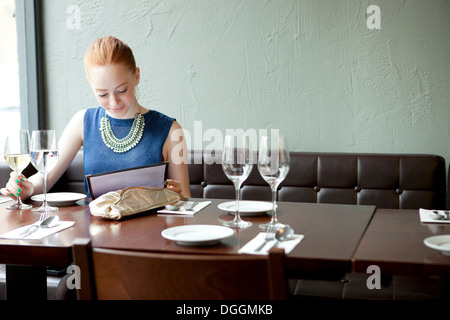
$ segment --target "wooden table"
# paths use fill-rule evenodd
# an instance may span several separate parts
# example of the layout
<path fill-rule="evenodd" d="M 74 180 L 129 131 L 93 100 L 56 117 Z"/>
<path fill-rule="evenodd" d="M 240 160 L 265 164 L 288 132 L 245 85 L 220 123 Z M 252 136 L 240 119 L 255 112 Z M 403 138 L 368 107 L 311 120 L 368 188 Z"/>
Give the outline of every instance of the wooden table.
<path fill-rule="evenodd" d="M 357 272 L 366 272 L 368 266 L 375 265 L 379 267 L 381 275 L 392 275 L 441 276 L 442 280 L 442 293 L 444 299 L 450 300 L 450 257 L 445 255 L 440 252 L 425 245 L 423 241 L 430 236 L 450 234 L 450 224 L 438 223 L 421 223 L 419 216 L 419 210 L 401 210 L 377 209 L 375 214 L 356 251 L 352 260 L 353 270 Z"/>
<path fill-rule="evenodd" d="M 278 218 L 281 223 L 289 224 L 297 233 L 305 236 L 301 243 L 287 256 L 288 270 L 292 276 L 305 277 L 339 277 L 351 269 L 351 258 L 375 210 L 374 206 L 364 206 L 285 202 L 278 202 Z M 242 218 L 253 223 L 251 227 L 243 229 L 237 229 L 234 237 L 223 241 L 219 245 L 199 247 L 187 246 L 182 246 L 161 236 L 161 232 L 166 228 L 189 224 L 208 224 L 221 225 L 223 221 L 233 220 L 233 216 L 218 209 L 217 205 L 228 200 L 219 200 L 215 199 L 210 205 L 193 216 L 159 215 L 147 215 L 120 222 L 108 221 L 101 219 L 92 219 L 90 228 L 93 246 L 114 249 L 137 250 L 155 252 L 202 253 L 212 253 L 237 254 L 239 249 L 261 232 L 258 225 L 270 221 L 270 216 L 266 214 L 262 216 Z"/>
<path fill-rule="evenodd" d="M 218 209 L 217 205 L 228 200 L 213 199 L 210 205 L 193 216 L 161 215 L 154 213 L 147 213 L 120 221 L 113 221 L 91 216 L 87 204 L 61 208 L 57 213 L 61 220 L 76 221 L 74 226 L 38 241 L 10 240 L 0 239 L 0 264 L 33 266 L 32 270 L 39 270 L 36 276 L 42 283 L 45 272 L 45 266 L 66 266 L 71 260 L 71 247 L 73 240 L 79 237 L 91 237 L 93 246 L 107 248 L 158 252 L 211 253 L 237 254 L 239 249 L 260 232 L 258 225 L 270 221 L 270 216 L 266 214 L 262 216 L 243 218 L 253 222 L 252 228 L 237 229 L 235 236 L 217 245 L 200 247 L 182 246 L 162 237 L 161 232 L 166 228 L 188 224 L 208 224 L 221 225 L 223 221 L 232 220 L 233 216 Z M 279 202 L 278 207 L 279 221 L 291 225 L 297 233 L 305 236 L 301 243 L 286 257 L 289 275 L 293 277 L 338 278 L 351 270 L 351 258 L 375 210 L 374 206 L 363 206 L 305 203 L 286 202 Z M 20 226 L 30 224 L 37 220 L 40 215 L 27 211 L 7 211 L 4 203 L 0 208 L 0 233 L 8 232 Z M 19 268 L 20 272 L 7 272 L 7 285 L 12 288 L 16 286 L 9 277 L 16 283 L 21 280 L 20 275 L 24 270 Z M 32 285 L 27 288 L 34 294 L 41 290 Z M 12 291 L 10 297 L 20 297 L 21 293 Z"/>
<path fill-rule="evenodd" d="M 420 223 L 419 210 L 407 210 L 377 209 L 377 210 L 356 251 L 353 258 L 353 269 L 357 272 L 366 272 L 368 265 L 376 265 L 380 267 L 381 273 L 390 274 L 433 275 L 446 275 L 450 274 L 450 257 L 444 255 L 439 251 L 433 249 L 426 246 L 423 242 L 425 238 L 436 235 L 450 234 L 450 224 L 438 223 Z"/>

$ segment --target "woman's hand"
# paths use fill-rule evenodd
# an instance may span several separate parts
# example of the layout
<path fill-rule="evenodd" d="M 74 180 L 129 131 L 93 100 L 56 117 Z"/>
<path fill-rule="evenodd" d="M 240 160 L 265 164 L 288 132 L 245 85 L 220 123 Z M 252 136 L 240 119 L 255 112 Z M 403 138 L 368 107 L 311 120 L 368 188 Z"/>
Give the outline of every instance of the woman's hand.
<path fill-rule="evenodd" d="M 165 182 L 165 187 L 170 190 L 174 191 L 181 195 L 182 189 L 181 184 L 176 180 L 171 179 L 167 179 Z"/>
<path fill-rule="evenodd" d="M 9 181 L 7 183 L 5 188 L 1 188 L 0 192 L 4 195 L 11 198 L 15 200 L 20 196 L 21 200 L 25 200 L 29 198 L 33 194 L 34 188 L 32 183 L 23 175 L 17 176 L 16 172 L 11 172 Z"/>

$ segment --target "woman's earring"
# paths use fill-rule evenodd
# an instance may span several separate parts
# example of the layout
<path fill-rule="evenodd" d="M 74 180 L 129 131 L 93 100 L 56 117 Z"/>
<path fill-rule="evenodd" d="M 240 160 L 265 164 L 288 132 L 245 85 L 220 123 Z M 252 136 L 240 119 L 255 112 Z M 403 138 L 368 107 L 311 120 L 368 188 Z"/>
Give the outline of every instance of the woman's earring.
<path fill-rule="evenodd" d="M 139 87 L 136 86 L 135 89 L 135 97 L 136 101 L 138 101 L 140 94 Z"/>

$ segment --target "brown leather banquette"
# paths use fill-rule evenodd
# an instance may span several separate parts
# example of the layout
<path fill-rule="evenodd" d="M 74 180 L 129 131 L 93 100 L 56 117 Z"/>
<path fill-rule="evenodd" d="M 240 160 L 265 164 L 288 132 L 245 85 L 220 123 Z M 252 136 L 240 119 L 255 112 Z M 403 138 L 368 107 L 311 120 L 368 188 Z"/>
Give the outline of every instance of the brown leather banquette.
<path fill-rule="evenodd" d="M 278 201 L 285 201 L 374 205 L 380 208 L 393 208 L 408 209 L 429 208 L 446 209 L 446 191 L 445 160 L 440 156 L 436 155 L 331 153 L 291 152 L 291 164 L 289 173 L 279 188 Z M 222 198 L 231 199 L 235 196 L 233 186 L 223 172 L 220 163 L 220 154 L 198 151 L 192 151 L 188 160 L 190 181 L 191 196 L 202 198 Z M 84 192 L 83 152 L 80 151 L 66 172 L 52 189 L 53 192 L 60 191 Z M 271 192 L 267 184 L 260 176 L 255 165 L 249 177 L 244 183 L 241 192 L 242 199 L 253 200 L 271 200 Z M 4 185 L 11 171 L 5 163 L 0 163 L 0 182 Z"/>
<path fill-rule="evenodd" d="M 279 201 L 289 201 L 369 205 L 374 205 L 380 208 L 416 209 L 421 208 L 446 208 L 446 190 L 445 161 L 441 156 L 433 155 L 387 154 L 323 153 L 291 152 L 291 161 L 290 170 L 286 178 L 279 187 L 278 196 Z M 209 198 L 235 198 L 233 186 L 222 171 L 219 155 L 196 151 L 191 153 L 189 168 L 191 192 L 192 197 Z M 253 200 L 271 200 L 271 192 L 267 184 L 260 176 L 255 165 L 249 177 L 245 182 L 241 190 L 242 199 Z"/>
<path fill-rule="evenodd" d="M 440 156 L 436 155 L 329 153 L 291 152 L 291 161 L 290 170 L 286 178 L 279 187 L 278 200 L 283 201 L 373 205 L 379 208 L 393 208 L 408 209 L 429 208 L 446 209 L 446 191 L 445 160 Z M 191 196 L 199 198 L 218 198 L 231 199 L 235 197 L 234 188 L 223 172 L 220 163 L 220 154 L 198 151 L 192 151 L 188 160 Z M 66 172 L 52 189 L 52 192 L 62 191 L 85 192 L 84 187 L 83 152 L 80 150 Z M 261 178 L 255 165 L 248 179 L 244 183 L 240 193 L 243 200 L 271 200 L 271 192 L 266 182 Z M 0 181 L 4 186 L 11 171 L 4 161 L 0 166 Z M 31 173 L 32 169 L 27 169 L 24 173 Z"/>

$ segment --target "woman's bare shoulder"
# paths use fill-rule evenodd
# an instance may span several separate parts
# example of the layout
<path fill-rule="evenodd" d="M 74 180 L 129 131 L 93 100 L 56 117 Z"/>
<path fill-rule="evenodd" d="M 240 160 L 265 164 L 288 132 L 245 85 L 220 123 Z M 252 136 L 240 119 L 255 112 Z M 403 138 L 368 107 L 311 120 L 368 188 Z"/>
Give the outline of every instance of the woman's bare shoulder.
<path fill-rule="evenodd" d="M 88 109 L 83 109 L 78 111 L 74 114 L 73 118 L 82 119 L 84 119 L 84 116 L 87 110 Z"/>

